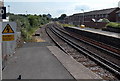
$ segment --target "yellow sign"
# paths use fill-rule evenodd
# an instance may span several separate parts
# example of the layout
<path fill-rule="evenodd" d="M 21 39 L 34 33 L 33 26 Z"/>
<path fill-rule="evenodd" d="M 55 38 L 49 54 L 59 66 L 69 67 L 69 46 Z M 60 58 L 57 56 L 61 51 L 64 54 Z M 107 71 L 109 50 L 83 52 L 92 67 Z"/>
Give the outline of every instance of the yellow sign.
<path fill-rule="evenodd" d="M 2 35 L 2 41 L 13 41 L 14 39 L 14 35 Z"/>
<path fill-rule="evenodd" d="M 2 33 L 4 34 L 5 33 L 14 33 L 14 32 L 10 25 L 8 24 L 7 24 Z"/>

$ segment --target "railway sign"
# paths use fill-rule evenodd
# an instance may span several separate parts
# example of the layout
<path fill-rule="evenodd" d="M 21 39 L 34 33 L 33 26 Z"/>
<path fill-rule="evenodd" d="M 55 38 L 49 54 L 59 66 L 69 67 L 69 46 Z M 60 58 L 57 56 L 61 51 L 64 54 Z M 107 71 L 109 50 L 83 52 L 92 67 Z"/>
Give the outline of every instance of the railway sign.
<path fill-rule="evenodd" d="M 5 33 L 14 33 L 14 32 L 10 25 L 8 24 L 7 24 L 2 33 L 4 34 Z"/>
<path fill-rule="evenodd" d="M 0 19 L 6 19 L 6 7 L 0 7 Z"/>
<path fill-rule="evenodd" d="M 14 35 L 2 35 L 2 41 L 14 41 L 15 37 L 14 39 Z"/>
<path fill-rule="evenodd" d="M 15 33 L 16 23 L 14 22 L 3 22 L 2 25 L 3 29 L 2 27 L 2 41 L 14 41 L 15 39 Z"/>

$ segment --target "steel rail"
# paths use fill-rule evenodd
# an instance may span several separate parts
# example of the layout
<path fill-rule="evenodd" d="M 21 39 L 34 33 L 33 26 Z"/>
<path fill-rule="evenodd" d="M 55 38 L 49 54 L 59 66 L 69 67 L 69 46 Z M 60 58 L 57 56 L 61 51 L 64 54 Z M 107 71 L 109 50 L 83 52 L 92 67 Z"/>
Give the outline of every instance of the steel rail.
<path fill-rule="evenodd" d="M 120 60 L 120 54 L 118 54 L 106 49 L 96 45 L 83 40 L 81 40 L 78 38 L 74 37 L 71 35 L 67 33 L 60 29 L 56 28 L 58 30 L 62 32 L 67 35 L 69 35 L 69 36 L 78 40 L 87 44 L 89 44 L 89 45 L 97 48 L 108 53 L 112 56 Z"/>
<path fill-rule="evenodd" d="M 103 66 L 104 66 L 110 70 L 110 71 L 114 72 L 117 77 L 119 77 L 120 75 L 120 71 L 119 73 L 120 67 L 113 63 L 109 61 L 94 53 L 88 50 L 83 47 L 82 47 L 74 42 L 75 41 L 70 41 L 72 40 L 65 38 L 67 37 L 62 36 L 61 34 L 56 31 L 54 30 L 56 29 L 53 29 L 49 27 L 49 28 L 53 33 L 66 42 L 79 51 L 88 56 L 93 60 L 102 65 Z M 116 71 L 116 69 L 117 69 L 117 70 Z"/>

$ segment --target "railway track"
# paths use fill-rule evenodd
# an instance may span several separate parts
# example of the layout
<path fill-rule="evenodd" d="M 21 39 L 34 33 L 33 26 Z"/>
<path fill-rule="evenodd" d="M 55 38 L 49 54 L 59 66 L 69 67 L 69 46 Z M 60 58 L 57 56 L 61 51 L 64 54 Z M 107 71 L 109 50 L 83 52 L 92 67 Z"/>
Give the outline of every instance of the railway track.
<path fill-rule="evenodd" d="M 79 35 L 79 38 L 83 40 L 93 44 L 102 48 L 108 51 L 112 51 L 110 52 L 120 54 L 120 49 L 106 44 L 101 42 L 96 41 L 87 37 L 82 36 L 76 33 L 68 31 L 68 32 L 72 33 L 70 34 L 74 36 L 74 34 L 77 38 Z"/>
<path fill-rule="evenodd" d="M 120 60 L 120 53 L 116 53 L 116 52 L 112 51 L 111 50 L 114 50 L 114 48 L 110 48 L 108 47 L 110 50 L 107 49 L 103 47 L 107 47 L 107 46 L 102 46 L 102 47 L 101 46 L 98 46 L 98 44 L 101 44 L 98 42 L 97 41 L 94 41 L 95 43 L 91 43 L 91 41 L 89 42 L 89 39 L 87 38 L 87 39 L 83 39 L 84 37 L 82 38 L 78 36 L 76 36 L 76 34 L 74 35 L 72 34 L 72 35 L 66 32 L 65 30 L 62 29 L 59 29 L 55 27 L 56 30 L 60 31 L 60 32 L 64 33 L 65 35 L 67 35 L 79 41 L 85 43 L 102 51 L 102 52 L 104 52 L 112 57 L 114 57 L 117 58 L 118 60 Z M 119 52 L 119 49 L 118 52 Z M 116 49 L 115 50 L 116 50 Z"/>
<path fill-rule="evenodd" d="M 93 60 L 102 66 L 106 66 L 104 67 L 108 69 L 113 72 L 114 72 L 114 73 L 117 77 L 120 76 L 120 67 L 117 65 L 113 63 L 108 60 L 106 60 L 106 59 L 102 57 L 97 54 L 96 54 L 93 52 L 81 46 L 77 43 L 72 40 L 69 40 L 72 38 L 64 37 L 63 34 L 62 35 L 63 31 L 61 30 L 59 30 L 55 28 L 49 27 L 49 28 L 56 36 L 60 38 L 64 41 L 66 42 L 70 45 L 76 49 L 80 52 L 81 52 L 85 55 Z M 51 35 L 47 32 L 49 35 L 54 41 L 55 42 L 56 42 L 55 39 L 51 36 L 53 35 Z M 65 51 L 60 45 L 61 44 L 58 44 L 61 49 Z M 64 34 L 66 34 L 65 31 Z M 62 33 L 60 33 L 61 31 Z"/>
<path fill-rule="evenodd" d="M 95 46 L 96 48 L 102 49 L 102 51 L 106 51 L 113 54 L 114 53 L 114 55 L 117 55 L 118 57 L 120 57 L 120 49 L 103 43 L 101 42 L 96 41 L 92 39 L 80 35 L 80 34 L 79 34 L 72 32 L 66 30 L 67 32 L 65 32 L 65 30 L 63 28 L 59 27 L 59 30 L 58 27 L 56 27 L 57 30 L 61 31 L 61 32 L 64 31 L 64 33 L 66 33 L 69 34 L 70 33 L 71 36 L 78 39 L 79 40 L 83 41 L 82 41 L 91 44 L 92 46 Z M 58 26 L 57 24 L 56 26 Z M 69 33 L 68 32 L 69 32 Z"/>

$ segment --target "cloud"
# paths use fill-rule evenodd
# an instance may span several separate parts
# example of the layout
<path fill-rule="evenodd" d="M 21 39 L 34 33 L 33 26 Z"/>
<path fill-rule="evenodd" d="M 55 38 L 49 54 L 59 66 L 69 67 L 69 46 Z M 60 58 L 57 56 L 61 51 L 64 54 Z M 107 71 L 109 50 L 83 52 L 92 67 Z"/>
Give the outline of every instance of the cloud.
<path fill-rule="evenodd" d="M 65 12 L 65 10 L 57 10 L 57 13 L 60 14 Z"/>
<path fill-rule="evenodd" d="M 58 17 L 62 14 L 65 13 L 63 14 L 71 15 L 77 13 L 82 13 L 81 9 L 84 9 L 85 12 L 95 10 L 110 8 L 117 7 L 118 3 L 120 0 L 98 0 L 100 1 L 94 0 L 3 0 L 6 1 L 5 4 L 6 8 L 8 4 L 9 5 L 11 6 L 10 9 L 11 7 L 10 11 L 16 13 L 25 13 L 25 11 L 28 11 L 28 13 L 32 13 L 35 14 L 33 13 L 41 14 L 46 13 L 46 14 L 50 13 L 53 17 Z"/>
<path fill-rule="evenodd" d="M 81 9 L 85 10 L 89 10 L 91 8 L 89 6 L 85 5 L 77 5 L 76 7 L 75 5 L 75 10 L 80 11 Z"/>
<path fill-rule="evenodd" d="M 80 2 L 82 0 L 5 0 L 5 2 Z"/>

